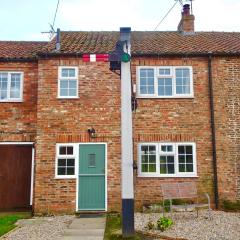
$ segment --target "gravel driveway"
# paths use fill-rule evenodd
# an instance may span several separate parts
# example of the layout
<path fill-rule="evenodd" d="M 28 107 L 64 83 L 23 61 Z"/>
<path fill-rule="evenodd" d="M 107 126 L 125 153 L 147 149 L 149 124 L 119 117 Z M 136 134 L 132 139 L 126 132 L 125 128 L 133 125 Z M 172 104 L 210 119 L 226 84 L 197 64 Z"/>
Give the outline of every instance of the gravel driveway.
<path fill-rule="evenodd" d="M 240 213 L 232 213 L 220 211 L 212 211 L 212 219 L 210 220 L 206 218 L 208 216 L 207 211 L 203 210 L 199 212 L 199 216 L 200 217 L 196 218 L 196 212 L 185 212 L 173 213 L 173 218 L 174 224 L 171 228 L 167 230 L 162 233 L 162 232 L 156 230 L 152 230 L 153 233 L 161 233 L 165 236 L 174 237 L 184 238 L 190 240 L 240 240 Z M 147 229 L 145 227 L 150 220 L 156 222 L 161 215 L 160 213 L 151 213 L 147 214 L 141 213 L 135 213 L 135 222 L 136 230 L 142 231 Z"/>
<path fill-rule="evenodd" d="M 5 237 L 2 239 L 7 240 L 56 240 L 61 239 L 61 237 L 66 227 L 71 223 L 74 218 L 74 216 L 56 216 L 52 217 L 35 217 L 37 218 L 19 220 L 16 224 L 20 227 L 15 230 L 11 232 Z"/>

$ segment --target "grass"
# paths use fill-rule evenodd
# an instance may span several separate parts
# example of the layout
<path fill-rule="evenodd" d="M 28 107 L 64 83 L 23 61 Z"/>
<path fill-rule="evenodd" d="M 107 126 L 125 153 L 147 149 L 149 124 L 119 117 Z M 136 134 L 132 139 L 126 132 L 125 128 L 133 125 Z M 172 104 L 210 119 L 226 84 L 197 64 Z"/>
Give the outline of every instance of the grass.
<path fill-rule="evenodd" d="M 107 216 L 106 227 L 105 231 L 104 240 L 121 240 L 125 239 L 130 240 L 140 240 L 144 239 L 141 235 L 137 234 L 133 237 L 125 238 L 122 237 L 121 228 L 121 219 L 120 214 L 108 214 Z"/>
<path fill-rule="evenodd" d="M 1 214 L 0 217 L 0 236 L 1 236 L 8 232 L 16 227 L 15 223 L 16 223 L 17 220 L 24 218 L 29 217 L 29 214 L 27 215 L 23 213 L 15 213 L 13 214 L 7 214 L 5 215 Z"/>

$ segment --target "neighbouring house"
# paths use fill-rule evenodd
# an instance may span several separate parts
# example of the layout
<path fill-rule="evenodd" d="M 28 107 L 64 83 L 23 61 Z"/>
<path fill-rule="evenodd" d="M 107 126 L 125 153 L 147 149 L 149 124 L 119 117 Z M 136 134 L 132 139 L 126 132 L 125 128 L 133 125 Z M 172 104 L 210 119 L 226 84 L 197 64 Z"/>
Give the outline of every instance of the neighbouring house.
<path fill-rule="evenodd" d="M 61 31 L 59 42 L 56 49 L 56 38 L 48 42 L 0 41 L 0 209 L 33 207 L 34 213 L 69 213 L 81 210 L 119 211 L 121 207 L 121 153 L 120 76 L 109 69 L 109 62 L 83 61 L 82 54 L 107 54 L 114 50 L 120 32 L 107 32 Z M 131 70 L 133 86 L 133 94 L 137 100 L 137 108 L 133 113 L 134 162 L 137 168 L 134 172 L 135 205 L 138 210 L 143 204 L 161 201 L 161 182 L 195 181 L 200 192 L 210 192 L 212 203 L 226 199 L 234 201 L 240 199 L 240 41 L 240 32 L 194 32 L 194 18 L 186 5 L 177 31 L 132 31 L 131 36 Z"/>

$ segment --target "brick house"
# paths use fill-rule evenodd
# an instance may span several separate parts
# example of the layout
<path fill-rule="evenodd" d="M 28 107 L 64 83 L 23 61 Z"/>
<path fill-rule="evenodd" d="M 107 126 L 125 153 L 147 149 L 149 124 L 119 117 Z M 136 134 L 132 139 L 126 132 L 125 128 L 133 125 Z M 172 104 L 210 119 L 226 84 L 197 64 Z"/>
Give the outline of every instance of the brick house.
<path fill-rule="evenodd" d="M 121 158 L 120 79 L 118 74 L 109 70 L 109 62 L 84 62 L 81 56 L 86 53 L 110 53 L 119 37 L 119 32 L 79 32 L 63 31 L 60 35 L 60 50 L 56 50 L 56 38 L 49 42 L 30 42 L 0 41 L 0 209 L 28 207 L 32 205 L 35 213 L 61 213 L 90 210 L 118 211 L 121 207 Z M 138 209 L 144 204 L 162 201 L 160 183 L 172 181 L 195 181 L 200 192 L 209 192 L 213 203 L 219 198 L 220 202 L 226 199 L 235 200 L 240 199 L 240 156 L 239 152 L 240 144 L 240 33 L 220 32 L 194 32 L 194 16 L 184 10 L 177 32 L 132 32 L 131 65 L 133 88 L 139 106 L 133 114 L 134 160 L 138 169 L 134 171 L 135 204 Z"/>

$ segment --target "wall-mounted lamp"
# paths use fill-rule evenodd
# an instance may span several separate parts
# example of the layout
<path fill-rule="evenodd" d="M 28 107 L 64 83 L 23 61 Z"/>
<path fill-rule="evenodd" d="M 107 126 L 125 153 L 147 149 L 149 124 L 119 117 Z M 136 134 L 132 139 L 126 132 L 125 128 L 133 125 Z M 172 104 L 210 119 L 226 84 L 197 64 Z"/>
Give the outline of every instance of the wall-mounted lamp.
<path fill-rule="evenodd" d="M 90 128 L 86 131 L 88 131 L 88 133 L 91 138 L 95 138 L 96 136 L 96 130 L 94 128 Z"/>

